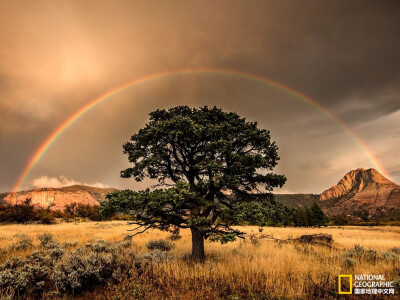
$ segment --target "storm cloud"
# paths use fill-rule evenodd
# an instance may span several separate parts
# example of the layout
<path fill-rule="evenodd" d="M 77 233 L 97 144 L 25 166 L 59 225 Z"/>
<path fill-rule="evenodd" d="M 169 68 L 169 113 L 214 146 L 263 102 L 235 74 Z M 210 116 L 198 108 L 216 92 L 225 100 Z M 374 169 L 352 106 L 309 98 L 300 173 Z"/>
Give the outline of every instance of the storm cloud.
<path fill-rule="evenodd" d="M 400 111 L 400 3 L 396 1 L 339 0 L 245 1 L 13 1 L 0 1 L 0 191 L 10 191 L 34 152 L 57 127 L 84 104 L 107 91 L 132 80 L 148 75 L 183 68 L 218 68 L 246 72 L 272 79 L 307 95 L 325 107 L 355 132 L 381 161 L 394 181 L 400 182 L 399 145 Z M 334 184 L 351 168 L 374 166 L 354 139 L 317 109 L 289 93 L 249 79 L 215 74 L 191 74 L 170 76 L 142 83 L 115 95 L 86 114 L 57 139 L 33 170 L 24 187 L 29 188 L 35 178 L 69 178 L 70 182 L 100 182 L 108 186 L 141 188 L 149 183 L 137 183 L 119 178 L 119 171 L 127 166 L 127 159 L 122 153 L 122 144 L 147 121 L 149 111 L 181 104 L 194 106 L 215 105 L 240 114 L 270 130 L 279 147 L 281 159 L 277 171 L 288 176 L 285 191 L 318 193 Z"/>

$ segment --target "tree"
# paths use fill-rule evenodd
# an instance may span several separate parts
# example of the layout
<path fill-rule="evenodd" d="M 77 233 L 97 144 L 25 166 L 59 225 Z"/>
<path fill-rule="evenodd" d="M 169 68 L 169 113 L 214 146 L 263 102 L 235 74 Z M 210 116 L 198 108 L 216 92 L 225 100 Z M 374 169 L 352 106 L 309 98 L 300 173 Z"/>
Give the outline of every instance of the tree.
<path fill-rule="evenodd" d="M 99 207 L 97 206 L 92 205 L 73 202 L 74 203 L 68 204 L 66 205 L 64 209 L 64 214 L 68 217 L 75 217 L 88 218 L 91 220 L 97 221 L 101 220 L 100 211 Z"/>
<path fill-rule="evenodd" d="M 322 210 L 318 205 L 315 201 L 311 207 L 312 216 L 313 222 L 312 222 L 314 226 L 317 225 L 318 227 L 325 226 L 326 226 L 327 220 L 327 218 L 325 214 Z"/>
<path fill-rule="evenodd" d="M 157 186 L 140 192 L 126 190 L 109 194 L 106 201 L 101 208 L 102 214 L 107 217 L 116 212 L 129 212 L 135 220 L 137 234 L 153 228 L 175 232 L 182 228 L 190 228 L 192 235 L 192 257 L 197 260 L 204 261 L 204 240 L 219 241 L 223 243 L 233 241 L 238 237 L 243 238 L 245 233 L 231 226 L 246 221 L 262 226 L 267 223 L 272 214 L 269 204 L 273 201 L 271 192 L 274 187 L 282 187 L 286 180 L 284 176 L 271 173 L 279 158 L 275 142 L 271 142 L 270 131 L 258 128 L 257 122 L 249 122 L 232 112 L 225 112 L 215 107 L 190 108 L 186 106 L 180 106 L 165 110 L 157 110 L 151 113 L 149 122 L 122 147 L 132 166 L 121 172 L 123 178 L 133 178 L 139 182 L 146 177 L 158 180 Z M 155 188 L 159 186 L 167 189 Z"/>
<path fill-rule="evenodd" d="M 31 200 L 31 198 L 26 198 L 25 200 L 20 203 L 15 204 L 10 206 L 9 219 L 17 223 L 24 223 L 28 222 L 33 221 L 36 219 L 35 211 L 35 207 Z"/>
<path fill-rule="evenodd" d="M 294 214 L 294 220 L 295 226 L 306 227 L 318 226 L 318 227 L 322 226 L 326 226 L 327 221 L 327 217 L 326 216 L 320 207 L 314 202 L 312 206 L 303 208 L 301 207 L 297 208 Z"/>
<path fill-rule="evenodd" d="M 295 220 L 295 226 L 300 227 L 305 227 L 309 226 L 308 216 L 307 214 L 307 210 L 308 209 L 299 207 L 299 208 L 296 209 L 294 218 Z"/>
<path fill-rule="evenodd" d="M 306 217 L 307 221 L 307 226 L 309 227 L 313 227 L 315 225 L 313 215 L 313 213 L 310 207 L 306 207 L 305 210 Z"/>
<path fill-rule="evenodd" d="M 341 226 L 344 225 L 348 225 L 349 223 L 349 222 L 348 218 L 344 215 L 335 215 L 330 217 L 330 223 L 333 225 Z"/>

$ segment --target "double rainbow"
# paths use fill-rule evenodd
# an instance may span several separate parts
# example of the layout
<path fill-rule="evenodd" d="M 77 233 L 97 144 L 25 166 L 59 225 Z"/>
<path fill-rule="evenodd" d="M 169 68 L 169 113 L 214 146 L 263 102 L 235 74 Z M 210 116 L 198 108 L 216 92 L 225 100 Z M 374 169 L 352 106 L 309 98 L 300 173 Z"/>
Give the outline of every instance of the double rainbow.
<path fill-rule="evenodd" d="M 196 68 L 194 69 L 183 69 L 175 70 L 153 74 L 130 81 L 109 91 L 90 101 L 71 115 L 49 136 L 45 140 L 30 159 L 28 163 L 19 177 L 13 189 L 14 193 L 18 192 L 26 180 L 33 169 L 51 146 L 57 139 L 66 130 L 76 121 L 89 111 L 99 104 L 126 90 L 127 89 L 138 84 L 175 75 L 196 74 L 213 74 L 238 77 L 256 81 L 273 87 L 283 91 L 289 94 L 313 107 L 335 123 L 352 138 L 365 154 L 376 169 L 387 177 L 388 174 L 383 165 L 377 157 L 368 147 L 356 134 L 356 133 L 337 117 L 316 101 L 309 97 L 283 84 L 267 78 L 253 74 L 239 71 L 213 68 Z"/>

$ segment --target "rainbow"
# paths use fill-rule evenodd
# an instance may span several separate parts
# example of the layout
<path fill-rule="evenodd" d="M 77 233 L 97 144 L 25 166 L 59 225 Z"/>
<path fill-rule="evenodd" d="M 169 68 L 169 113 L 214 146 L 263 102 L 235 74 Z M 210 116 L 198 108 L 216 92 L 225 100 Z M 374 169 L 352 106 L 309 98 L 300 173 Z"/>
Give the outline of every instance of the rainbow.
<path fill-rule="evenodd" d="M 23 170 L 16 183 L 13 189 L 14 193 L 18 192 L 32 170 L 46 152 L 62 133 L 66 130 L 76 121 L 89 111 L 99 104 L 111 98 L 121 92 L 140 83 L 146 82 L 175 75 L 198 74 L 212 74 L 233 76 L 257 81 L 261 83 L 266 84 L 290 94 L 296 98 L 312 106 L 335 123 L 351 137 L 355 141 L 377 170 L 388 177 L 388 173 L 378 158 L 356 134 L 356 133 L 337 117 L 316 101 L 309 97 L 283 84 L 261 76 L 245 72 L 232 70 L 209 68 L 196 68 L 194 69 L 182 69 L 163 72 L 153 74 L 130 81 L 111 90 L 90 101 L 71 115 L 52 133 L 46 139 L 36 151 Z"/>

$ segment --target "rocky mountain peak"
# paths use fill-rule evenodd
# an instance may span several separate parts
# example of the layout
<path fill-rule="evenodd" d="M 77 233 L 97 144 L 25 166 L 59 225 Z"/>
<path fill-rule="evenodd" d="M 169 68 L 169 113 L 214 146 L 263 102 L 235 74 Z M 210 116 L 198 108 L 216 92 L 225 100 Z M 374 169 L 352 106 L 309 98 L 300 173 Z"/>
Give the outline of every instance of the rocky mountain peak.
<path fill-rule="evenodd" d="M 321 203 L 327 202 L 327 210 L 328 214 L 333 215 L 344 214 L 376 216 L 381 216 L 398 213 L 400 209 L 400 186 L 391 181 L 374 169 L 364 169 L 360 168 L 349 172 L 335 185 L 323 192 L 320 196 Z M 334 202 L 329 202 L 330 199 Z"/>
<path fill-rule="evenodd" d="M 360 192 L 367 188 L 376 188 L 386 186 L 395 186 L 397 185 L 385 177 L 376 170 L 372 168 L 368 169 L 358 168 L 347 173 L 338 183 L 322 193 L 320 199 L 322 201 L 340 197 L 350 193 L 353 194 Z"/>

